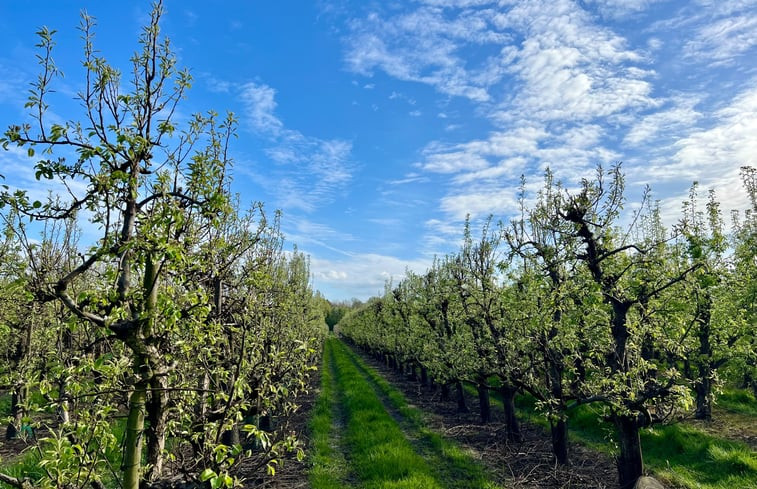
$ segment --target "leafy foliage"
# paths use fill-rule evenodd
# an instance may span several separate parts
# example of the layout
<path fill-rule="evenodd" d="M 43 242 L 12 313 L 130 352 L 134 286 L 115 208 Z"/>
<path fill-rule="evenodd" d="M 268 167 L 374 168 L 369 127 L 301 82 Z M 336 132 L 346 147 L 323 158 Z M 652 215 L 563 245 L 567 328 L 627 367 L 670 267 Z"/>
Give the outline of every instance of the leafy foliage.
<path fill-rule="evenodd" d="M 0 252 L 3 309 L 0 327 L 9 340 L 0 352 L 0 385 L 12 394 L 7 437 L 36 433 L 39 472 L 35 476 L 40 487 L 100 486 L 118 480 L 122 488 L 135 489 L 142 482 L 180 475 L 208 482 L 215 489 L 239 484 L 234 472 L 241 464 L 273 473 L 284 454 L 301 452 L 300 442 L 286 422 L 298 408 L 298 396 L 307 390 L 326 325 L 322 309 L 310 287 L 308 258 L 298 251 L 285 253 L 277 215 L 271 220 L 259 202 L 243 208 L 229 190 L 230 148 L 237 122 L 233 115 L 195 114 L 183 125 L 174 120 L 177 108 L 191 84 L 190 73 L 179 69 L 168 40 L 160 35 L 161 2 L 157 2 L 140 37 L 128 84 L 94 46 L 94 20 L 84 12 L 80 28 L 84 42 L 85 85 L 78 94 L 83 112 L 63 122 L 50 122 L 49 96 L 60 73 L 53 60 L 54 31 L 40 30 L 40 76 L 32 85 L 29 100 L 30 122 L 9 127 L 1 141 L 4 148 L 21 147 L 34 159 L 36 176 L 66 191 L 42 200 L 23 189 L 5 188 L 0 197 L 4 229 Z M 99 236 L 82 244 L 79 230 L 85 226 Z M 13 477 L 4 481 L 22 488 L 26 481 Z"/>

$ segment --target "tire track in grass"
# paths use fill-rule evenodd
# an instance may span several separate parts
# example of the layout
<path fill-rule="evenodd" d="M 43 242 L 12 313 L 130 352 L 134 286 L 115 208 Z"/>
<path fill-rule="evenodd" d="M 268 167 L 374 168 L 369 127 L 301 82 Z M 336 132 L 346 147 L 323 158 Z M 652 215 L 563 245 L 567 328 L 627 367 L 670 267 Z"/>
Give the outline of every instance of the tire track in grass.
<path fill-rule="evenodd" d="M 309 481 L 312 489 L 338 489 L 351 486 L 351 479 L 354 478 L 345 455 L 344 436 L 345 429 L 344 414 L 340 408 L 339 397 L 336 389 L 335 372 L 333 358 L 333 344 L 328 341 L 324 345 L 324 350 L 321 368 L 321 391 L 314 407 L 314 413 L 309 424 L 312 450 L 311 461 L 312 466 L 308 474 Z"/>
<path fill-rule="evenodd" d="M 440 489 L 444 487 L 433 475 L 428 462 L 414 450 L 397 423 L 390 415 L 368 379 L 357 367 L 340 341 L 330 337 L 327 342 L 331 348 L 336 384 L 340 394 L 346 417 L 345 445 L 349 450 L 347 458 L 355 475 L 360 479 L 360 486 L 369 489 Z"/>
<path fill-rule="evenodd" d="M 473 458 L 456 444 L 426 427 L 423 420 L 423 411 L 408 405 L 404 396 L 376 371 L 364 363 L 360 357 L 347 346 L 342 343 L 342 347 L 355 367 L 370 384 L 387 409 L 399 423 L 413 447 L 429 464 L 436 479 L 444 482 L 444 487 L 459 489 L 497 489 L 503 487 L 494 483 L 484 466 Z"/>

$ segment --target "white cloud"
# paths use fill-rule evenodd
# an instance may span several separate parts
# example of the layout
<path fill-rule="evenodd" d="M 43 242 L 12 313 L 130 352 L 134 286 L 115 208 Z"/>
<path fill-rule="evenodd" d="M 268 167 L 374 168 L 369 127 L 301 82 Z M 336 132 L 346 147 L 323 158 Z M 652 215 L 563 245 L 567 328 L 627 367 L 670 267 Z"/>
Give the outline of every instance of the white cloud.
<path fill-rule="evenodd" d="M 673 147 L 675 152 L 669 165 L 649 168 L 650 175 L 657 179 L 675 180 L 682 179 L 691 181 L 698 180 L 707 185 L 726 177 L 732 179 L 732 175 L 737 174 L 740 167 L 746 165 L 757 166 L 757 98 L 757 87 L 754 86 L 735 97 L 729 105 L 712 114 L 717 123 L 706 129 L 695 130 L 677 141 Z"/>
<path fill-rule="evenodd" d="M 603 16 L 614 19 L 623 18 L 633 14 L 637 14 L 644 11 L 651 5 L 665 0 L 586 0 L 588 4 L 595 6 Z"/>
<path fill-rule="evenodd" d="M 254 129 L 263 133 L 277 136 L 283 128 L 283 123 L 273 114 L 277 106 L 275 99 L 275 95 L 276 91 L 270 86 L 263 84 L 257 84 L 253 82 L 248 82 L 241 87 L 240 97 L 245 104 L 246 112 L 249 121 Z"/>
<path fill-rule="evenodd" d="M 757 15 L 752 11 L 743 15 L 718 19 L 701 27 L 696 38 L 689 40 L 685 45 L 684 55 L 695 58 L 703 58 L 723 63 L 733 62 L 735 58 L 745 53 L 757 45 Z"/>
<path fill-rule="evenodd" d="M 496 17 L 495 21 L 500 27 L 520 30 L 526 36 L 509 69 L 523 82 L 515 104 L 520 109 L 520 113 L 546 120 L 572 119 L 589 121 L 598 117 L 603 117 L 626 110 L 650 106 L 654 103 L 650 98 L 651 86 L 647 79 L 652 73 L 632 65 L 644 61 L 642 54 L 627 48 L 625 39 L 596 24 L 588 13 L 569 0 L 555 1 L 535 1 L 518 3 L 513 9 Z M 505 112 L 512 110 L 506 100 Z"/>
<path fill-rule="evenodd" d="M 210 92 L 215 93 L 229 93 L 233 87 L 232 83 L 228 81 L 219 79 L 209 73 L 201 73 L 200 76 L 206 83 L 207 88 Z"/>
<path fill-rule="evenodd" d="M 666 107 L 659 111 L 643 116 L 634 123 L 626 135 L 623 142 L 628 146 L 643 144 L 648 147 L 663 138 L 670 138 L 674 135 L 690 129 L 703 115 L 694 108 L 699 101 L 698 97 L 680 97 L 671 101 L 671 106 Z"/>
<path fill-rule="evenodd" d="M 421 258 L 405 260 L 396 257 L 372 253 L 354 253 L 343 259 L 327 259 L 311 257 L 311 271 L 313 275 L 315 288 L 322 291 L 328 298 L 337 299 L 344 299 L 355 297 L 364 300 L 371 296 L 382 294 L 386 280 L 392 280 L 396 283 L 404 277 L 408 269 L 420 273 L 428 269 L 432 263 L 431 259 Z"/>
<path fill-rule="evenodd" d="M 466 58 L 458 51 L 465 42 L 480 45 L 495 45 L 504 43 L 510 36 L 492 27 L 493 11 L 466 9 L 474 3 L 468 2 L 458 2 L 454 5 L 424 5 L 414 11 L 385 19 L 375 12 L 362 20 L 355 20 L 352 25 L 352 33 L 346 40 L 348 47 L 346 62 L 349 69 L 364 76 L 371 76 L 375 70 L 380 70 L 397 79 L 428 84 L 445 94 L 464 97 L 480 102 L 490 100 L 487 87 L 502 78 L 503 72 L 485 67 L 468 68 Z M 454 16 L 447 15 L 445 8 L 466 8 Z"/>
<path fill-rule="evenodd" d="M 441 201 L 441 210 L 450 217 L 458 221 L 463 221 L 469 214 L 472 219 L 484 217 L 490 214 L 494 214 L 500 217 L 508 216 L 517 209 L 517 188 L 511 187 L 484 186 L 480 188 L 468 188 L 460 193 L 456 193 L 443 197 Z"/>
<path fill-rule="evenodd" d="M 664 148 L 666 153 L 646 164 L 632 166 L 628 169 L 637 183 L 652 183 L 653 189 L 666 188 L 666 196 L 661 199 L 664 220 L 671 225 L 680 217 L 681 202 L 686 199 L 689 186 L 695 181 L 699 182 L 701 189 L 715 189 L 725 216 L 730 210 L 747 208 L 748 200 L 740 179 L 739 171 L 742 166 L 757 166 L 757 141 L 754 136 L 757 132 L 757 86 L 753 86 L 732 99 L 729 104 L 711 114 L 712 123 L 707 128 L 692 128 L 672 144 Z"/>

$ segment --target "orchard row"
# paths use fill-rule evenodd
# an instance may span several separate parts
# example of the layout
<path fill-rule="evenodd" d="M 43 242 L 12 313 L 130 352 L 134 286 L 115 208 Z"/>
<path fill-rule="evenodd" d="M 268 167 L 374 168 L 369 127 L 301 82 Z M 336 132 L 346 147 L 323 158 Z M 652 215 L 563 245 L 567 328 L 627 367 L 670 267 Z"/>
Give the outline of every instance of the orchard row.
<path fill-rule="evenodd" d="M 242 464 L 247 474 L 276 469 L 276 462 L 288 452 L 302 451 L 296 435 L 285 425 L 320 358 L 327 302 L 311 291 L 308 259 L 300 252 L 285 252 L 277 219 L 264 214 L 262 203 L 243 207 L 230 191 L 228 144 L 235 135 L 235 117 L 197 114 L 180 127 L 174 117 L 192 79 L 186 71 L 179 71 L 168 41 L 160 37 L 159 22 L 163 7 L 158 1 L 141 36 L 125 92 L 120 73 L 93 46 L 93 19 L 82 13 L 85 84 L 78 93 L 81 113 L 63 121 L 47 107 L 59 71 L 53 59 L 53 31 L 39 31 L 40 75 L 32 85 L 28 105 L 32 122 L 9 127 L 1 141 L 5 149 L 28 154 L 41 188 L 21 189 L 4 186 L 0 201 L 3 234 L 0 249 L 0 399 L 10 403 L 6 438 L 28 438 L 33 448 L 9 462 L 34 467 L 14 477 L 0 469 L 0 481 L 18 487 L 50 487 L 119 487 L 133 489 L 169 478 L 207 481 L 214 489 L 235 484 L 234 471 Z"/>
<path fill-rule="evenodd" d="M 543 188 L 532 198 L 523 192 L 520 217 L 507 222 L 484 221 L 478 233 L 468 221 L 460 251 L 438 259 L 426 273 L 410 273 L 398 283 L 387 285 L 385 294 L 346 315 L 337 326 L 340 334 L 396 366 L 410 366 L 442 385 L 444 395 L 453 387 L 462 395 L 462 382 L 477 384 L 483 423 L 490 419 L 489 392 L 496 384 L 504 400 L 508 436 L 512 441 L 521 438 L 513 400 L 518 391 L 533 396 L 550 423 L 555 461 L 568 463 L 567 411 L 579 405 L 594 402 L 617 429 L 619 479 L 621 487 L 630 487 L 644 471 L 638 430 L 657 422 L 667 421 L 693 409 L 697 418 L 710 419 L 714 391 L 727 380 L 757 390 L 756 348 L 757 297 L 757 170 L 747 167 L 741 171 L 751 208 L 732 216 L 732 228 L 728 233 L 714 192 L 702 203 L 694 184 L 677 223 L 669 230 L 664 227 L 659 206 L 646 194 L 639 211 L 624 213 L 624 178 L 618 165 L 606 172 L 600 169 L 575 192 L 562 187 L 548 171 Z"/>

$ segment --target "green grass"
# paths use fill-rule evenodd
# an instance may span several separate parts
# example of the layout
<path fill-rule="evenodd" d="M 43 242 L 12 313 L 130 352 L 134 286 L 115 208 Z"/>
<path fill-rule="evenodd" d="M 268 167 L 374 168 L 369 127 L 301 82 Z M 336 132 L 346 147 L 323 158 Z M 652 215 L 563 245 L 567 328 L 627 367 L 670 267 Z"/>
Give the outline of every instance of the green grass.
<path fill-rule="evenodd" d="M 332 368 L 333 345 L 330 341 L 325 344 L 321 370 L 321 391 L 315 405 L 309 425 L 312 446 L 309 475 L 310 484 L 313 489 L 338 489 L 346 486 L 348 467 L 344 455 L 339 449 L 339 441 L 335 421 L 337 406 L 337 401 L 334 389 L 334 378 Z"/>
<path fill-rule="evenodd" d="M 346 417 L 346 428 L 345 437 L 349 451 L 349 459 L 355 474 L 362 481 L 362 487 L 369 489 L 431 489 L 444 487 L 431 475 L 431 469 L 425 459 L 415 452 L 398 425 L 386 410 L 373 388 L 351 360 L 342 344 L 335 339 L 329 338 L 326 346 L 332 348 L 334 370 L 337 387 L 341 395 Z"/>
<path fill-rule="evenodd" d="M 444 438 L 426 427 L 423 419 L 424 415 L 420 409 L 408 405 L 407 401 L 401 392 L 395 388 L 372 368 L 366 365 L 355 353 L 348 349 L 347 354 L 356 366 L 372 383 L 375 387 L 403 417 L 405 430 L 411 433 L 412 437 L 417 438 L 416 448 L 430 464 L 433 473 L 438 480 L 446 481 L 447 486 L 462 489 L 491 489 L 499 487 L 490 480 L 490 476 L 482 465 L 476 461 L 456 444 Z"/>
<path fill-rule="evenodd" d="M 680 424 L 658 426 L 641 430 L 641 440 L 645 464 L 658 478 L 675 486 L 696 489 L 735 489 L 757 487 L 757 453 L 743 443 L 713 436 L 693 427 Z M 611 423 L 602 421 L 596 408 L 588 404 L 569 411 L 568 419 L 569 435 L 571 440 L 612 456 L 618 452 L 612 440 L 616 433 Z M 522 418 L 548 429 L 548 422 L 536 411 L 534 399 L 529 396 L 517 396 L 516 405 Z M 749 414 L 754 407 L 753 399 L 739 393 L 723 400 L 723 395 L 719 403 L 725 407 Z M 499 398 L 495 393 L 492 397 L 496 404 L 500 404 Z"/>
<path fill-rule="evenodd" d="M 708 489 L 728 489 L 757 487 L 757 454 L 742 443 L 721 439 L 708 435 L 697 429 L 679 424 L 661 426 L 651 429 L 642 430 L 641 437 L 644 456 L 648 468 L 654 471 L 660 478 L 686 487 Z"/>
<path fill-rule="evenodd" d="M 33 481 L 39 480 L 44 476 L 44 472 L 38 465 L 40 458 L 36 450 L 29 449 L 11 462 L 3 461 L 0 465 L 0 472 L 18 479 L 28 478 Z M 0 489 L 14 489 L 13 487 L 4 483 L 0 482 Z"/>
<path fill-rule="evenodd" d="M 734 389 L 730 389 L 725 391 L 717 398 L 716 405 L 728 411 L 735 413 L 757 418 L 757 399 L 749 392 L 745 390 Z M 757 423 L 757 419 L 754 421 Z"/>

